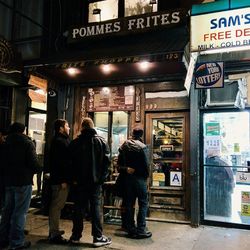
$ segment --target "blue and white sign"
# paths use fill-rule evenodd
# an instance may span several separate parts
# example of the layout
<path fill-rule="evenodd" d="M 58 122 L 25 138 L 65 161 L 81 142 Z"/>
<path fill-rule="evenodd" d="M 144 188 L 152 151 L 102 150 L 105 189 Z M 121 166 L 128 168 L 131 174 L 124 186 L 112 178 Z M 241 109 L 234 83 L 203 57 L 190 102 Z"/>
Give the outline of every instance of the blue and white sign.
<path fill-rule="evenodd" d="M 195 78 L 195 88 L 199 89 L 204 88 L 220 88 L 224 87 L 224 71 L 223 62 L 212 62 L 210 63 L 199 63 L 196 65 L 195 74 L 194 72 Z"/>
<path fill-rule="evenodd" d="M 193 16 L 191 18 L 191 52 L 208 51 L 214 51 L 215 54 L 218 49 L 228 52 L 232 49 L 245 50 L 250 48 L 250 8 L 242 8 L 242 9 L 223 11 L 215 13 Z"/>
<path fill-rule="evenodd" d="M 171 171 L 170 174 L 170 186 L 182 186 L 182 172 L 178 171 Z"/>

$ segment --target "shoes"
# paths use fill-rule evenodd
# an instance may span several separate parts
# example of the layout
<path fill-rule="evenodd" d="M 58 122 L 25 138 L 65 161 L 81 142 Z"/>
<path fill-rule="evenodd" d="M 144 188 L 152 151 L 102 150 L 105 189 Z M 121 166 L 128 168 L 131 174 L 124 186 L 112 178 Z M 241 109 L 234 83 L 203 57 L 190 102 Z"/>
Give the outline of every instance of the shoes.
<path fill-rule="evenodd" d="M 152 233 L 149 231 L 144 231 L 146 232 L 138 233 L 137 232 L 137 237 L 135 238 L 140 239 L 148 238 L 152 237 Z"/>
<path fill-rule="evenodd" d="M 73 236 L 71 236 L 69 240 L 69 243 L 74 244 L 79 244 L 80 243 L 80 239 L 77 238 Z"/>
<path fill-rule="evenodd" d="M 29 241 L 25 241 L 23 245 L 15 247 L 9 248 L 9 250 L 17 250 L 26 249 L 30 247 L 31 246 L 31 242 Z"/>
<path fill-rule="evenodd" d="M 93 241 L 93 245 L 96 247 L 100 247 L 102 246 L 111 244 L 112 242 L 111 238 L 107 237 L 103 235 L 102 236 L 98 238 L 99 237 L 94 237 Z"/>
<path fill-rule="evenodd" d="M 53 244 L 62 244 L 60 245 L 68 244 L 68 240 L 64 238 L 60 235 L 61 236 L 57 236 L 49 239 L 49 242 Z"/>

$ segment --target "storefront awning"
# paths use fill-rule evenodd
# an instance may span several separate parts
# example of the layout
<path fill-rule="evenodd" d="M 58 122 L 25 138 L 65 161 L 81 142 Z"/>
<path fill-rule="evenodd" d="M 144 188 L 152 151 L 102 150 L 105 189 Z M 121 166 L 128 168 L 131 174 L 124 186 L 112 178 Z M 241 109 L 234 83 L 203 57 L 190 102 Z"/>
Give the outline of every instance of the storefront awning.
<path fill-rule="evenodd" d="M 134 63 L 146 60 L 154 64 L 150 72 L 146 73 L 144 72 L 143 76 L 148 75 L 154 75 L 184 73 L 186 70 L 183 63 L 183 55 L 184 49 L 189 39 L 189 35 L 186 27 L 182 26 L 176 28 L 166 29 L 150 32 L 126 36 L 114 36 L 101 39 L 89 39 L 79 44 L 75 44 L 68 47 L 68 52 L 42 60 L 38 62 L 29 62 L 26 66 L 27 68 L 34 67 L 42 74 L 48 74 L 66 82 L 93 81 L 100 79 L 114 79 L 138 76 Z M 119 70 L 113 72 L 112 76 L 102 75 L 98 68 L 101 64 L 115 64 Z M 68 76 L 64 70 L 71 67 L 80 68 L 80 73 L 73 78 Z"/>

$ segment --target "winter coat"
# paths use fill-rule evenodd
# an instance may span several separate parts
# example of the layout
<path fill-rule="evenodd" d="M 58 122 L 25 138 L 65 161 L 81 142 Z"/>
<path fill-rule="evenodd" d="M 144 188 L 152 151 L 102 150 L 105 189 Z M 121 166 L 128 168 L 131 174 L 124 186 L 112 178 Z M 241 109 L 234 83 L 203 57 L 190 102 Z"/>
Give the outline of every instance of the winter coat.
<path fill-rule="evenodd" d="M 50 181 L 52 185 L 56 185 L 64 183 L 69 183 L 70 179 L 70 175 L 69 154 L 69 149 L 68 147 L 70 143 L 70 140 L 68 136 L 64 134 L 60 133 L 58 133 L 52 138 L 49 154 L 49 163 Z"/>
<path fill-rule="evenodd" d="M 81 186 L 87 186 L 93 184 L 98 184 L 102 185 L 108 176 L 110 164 L 110 151 L 107 143 L 104 138 L 98 136 L 94 129 L 84 129 L 79 137 L 73 140 L 70 144 L 70 155 L 72 167 L 72 181 L 76 183 Z"/>
<path fill-rule="evenodd" d="M 130 139 L 126 141 L 125 141 L 121 147 L 119 148 L 118 163 L 119 167 L 129 167 L 135 169 L 134 175 L 138 177 L 148 178 L 149 174 L 149 170 L 148 151 L 147 146 L 139 140 Z"/>
<path fill-rule="evenodd" d="M 35 146 L 31 139 L 25 135 L 20 133 L 14 133 L 7 136 L 6 140 L 3 147 L 3 155 L 4 155 L 2 172 L 5 186 L 18 186 L 29 185 L 33 184 L 33 175 L 41 171 L 37 157 Z"/>

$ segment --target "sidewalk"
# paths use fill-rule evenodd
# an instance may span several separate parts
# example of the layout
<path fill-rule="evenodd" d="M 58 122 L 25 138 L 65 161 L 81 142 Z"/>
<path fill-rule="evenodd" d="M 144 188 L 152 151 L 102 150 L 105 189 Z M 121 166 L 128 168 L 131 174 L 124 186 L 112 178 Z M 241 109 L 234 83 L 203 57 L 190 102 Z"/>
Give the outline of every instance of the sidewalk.
<path fill-rule="evenodd" d="M 158 250 L 219 250 L 250 250 L 250 231 L 239 229 L 232 229 L 207 226 L 201 226 L 197 228 L 193 228 L 188 225 L 159 222 L 148 222 L 148 227 L 153 234 L 152 238 L 148 239 L 136 240 L 126 238 L 124 232 L 120 231 L 120 226 L 104 224 L 104 234 L 111 237 L 113 242 L 110 246 L 102 247 L 98 249 L 127 250 L 136 250 L 140 249 L 151 250 L 157 249 Z M 79 246 L 65 245 L 67 246 L 49 244 L 47 240 L 48 230 L 48 220 L 47 216 L 35 215 L 31 212 L 28 214 L 26 228 L 30 233 L 25 237 L 32 242 L 32 247 L 29 249 L 45 249 L 64 250 L 73 249 L 77 250 L 84 249 L 93 249 L 92 242 L 92 238 L 90 234 L 91 228 L 90 222 L 86 222 L 85 226 L 84 235 Z M 69 238 L 71 234 L 71 228 L 72 224 L 70 220 L 61 220 L 61 229 L 65 230 L 65 237 Z"/>

